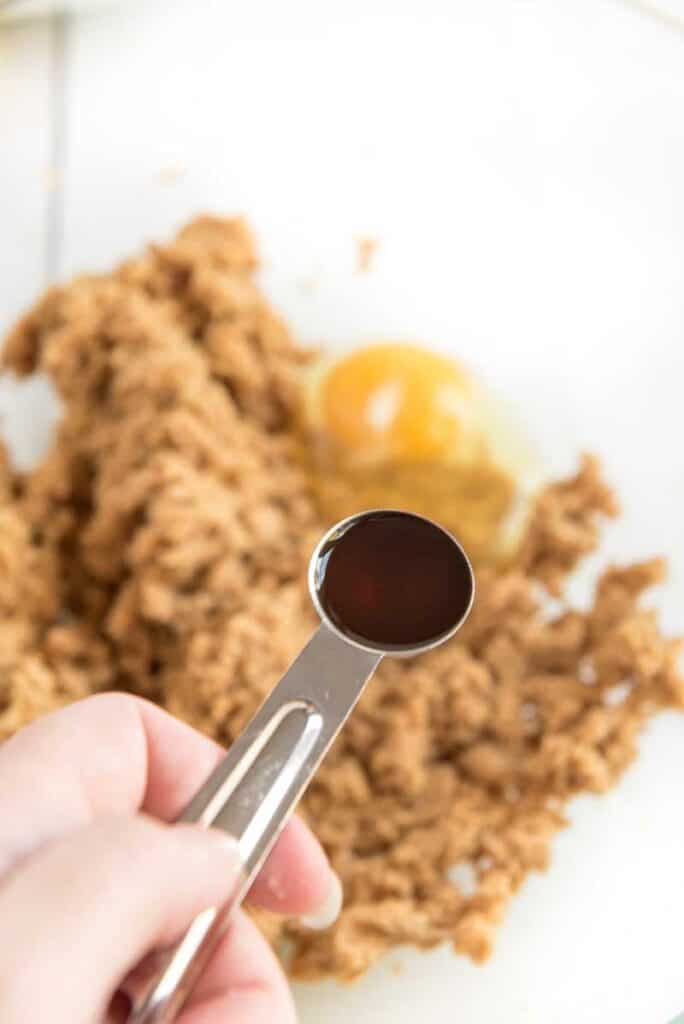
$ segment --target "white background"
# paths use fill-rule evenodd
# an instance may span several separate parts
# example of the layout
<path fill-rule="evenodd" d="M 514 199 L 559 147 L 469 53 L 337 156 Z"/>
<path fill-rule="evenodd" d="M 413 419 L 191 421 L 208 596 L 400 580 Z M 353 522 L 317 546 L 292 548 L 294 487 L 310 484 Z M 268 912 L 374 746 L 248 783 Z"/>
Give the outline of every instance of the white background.
<path fill-rule="evenodd" d="M 54 277 L 107 266 L 151 238 L 165 238 L 186 218 L 201 210 L 246 213 L 259 234 L 264 260 L 263 285 L 304 340 L 343 345 L 381 336 L 423 340 L 463 358 L 513 401 L 553 472 L 571 469 L 581 448 L 598 450 L 623 499 L 625 517 L 607 533 L 600 561 L 665 552 L 671 559 L 671 582 L 655 598 L 669 631 L 682 629 L 684 601 L 684 5 L 590 0 L 381 0 L 151 3 L 0 27 L 0 320 L 4 326 Z M 663 1024 L 684 1006 L 684 718 L 666 714 L 647 729 L 639 762 L 613 794 L 573 804 L 574 826 L 557 840 L 551 872 L 531 879 L 510 909 L 492 962 L 479 968 L 447 951 L 393 954 L 357 986 L 317 985 L 296 990 L 303 1022 L 482 1024 Z M 39 450 L 54 415 L 46 387 L 0 382 L 1 427 L 24 464 Z M 357 235 L 373 235 L 381 242 L 372 273 L 355 273 Z M 586 599 L 586 575 L 575 587 L 578 600 Z"/>

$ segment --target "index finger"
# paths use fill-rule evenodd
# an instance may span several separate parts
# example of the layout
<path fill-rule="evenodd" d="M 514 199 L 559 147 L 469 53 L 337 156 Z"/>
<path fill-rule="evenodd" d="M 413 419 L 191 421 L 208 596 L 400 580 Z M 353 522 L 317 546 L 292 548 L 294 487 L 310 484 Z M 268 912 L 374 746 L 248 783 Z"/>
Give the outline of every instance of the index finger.
<path fill-rule="evenodd" d="M 225 752 L 220 746 L 144 699 L 118 693 L 100 694 L 40 718 L 0 746 L 0 875 L 34 850 L 72 830 L 90 824 L 99 816 L 143 812 L 165 821 L 174 820 Z M 263 871 L 254 895 L 259 904 L 275 910 L 304 913 L 324 903 L 330 889 L 330 869 L 318 842 L 300 821 L 287 826 Z"/>
<path fill-rule="evenodd" d="M 0 747 L 0 816 L 4 824 L 1 831 L 0 871 L 42 844 L 89 823 L 99 816 L 132 813 L 142 809 L 154 816 L 168 820 L 177 814 L 196 786 L 207 776 L 222 754 L 219 746 L 147 702 L 134 697 L 113 693 L 99 695 L 39 718 Z"/>

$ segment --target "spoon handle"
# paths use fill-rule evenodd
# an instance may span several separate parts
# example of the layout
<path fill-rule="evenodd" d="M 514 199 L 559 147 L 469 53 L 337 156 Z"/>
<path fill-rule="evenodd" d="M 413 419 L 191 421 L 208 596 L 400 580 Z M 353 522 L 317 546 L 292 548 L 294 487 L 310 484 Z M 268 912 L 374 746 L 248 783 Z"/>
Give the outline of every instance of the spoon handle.
<path fill-rule="evenodd" d="M 196 917 L 181 940 L 171 949 L 155 958 L 142 985 L 128 1024 L 172 1024 L 230 922 L 231 913 L 243 899 L 306 786 L 360 696 L 367 681 L 383 655 L 351 645 L 322 623 L 223 759 L 189 803 L 179 820 L 222 829 L 236 839 L 242 870 L 224 906 L 208 909 Z"/>

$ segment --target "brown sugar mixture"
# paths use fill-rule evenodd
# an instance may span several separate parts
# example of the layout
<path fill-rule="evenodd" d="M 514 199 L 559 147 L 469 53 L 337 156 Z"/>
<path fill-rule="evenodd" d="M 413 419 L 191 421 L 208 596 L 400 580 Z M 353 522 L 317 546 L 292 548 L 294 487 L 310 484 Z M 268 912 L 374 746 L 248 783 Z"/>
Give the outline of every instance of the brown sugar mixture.
<path fill-rule="evenodd" d="M 115 687 L 146 695 L 225 744 L 237 735 L 315 624 L 303 577 L 309 553 L 324 529 L 288 427 L 298 398 L 300 364 L 308 360 L 254 284 L 255 249 L 244 222 L 204 217 L 188 225 L 171 245 L 157 246 L 108 275 L 84 276 L 49 292 L 10 334 L 4 352 L 5 365 L 22 374 L 47 371 L 64 401 L 64 415 L 52 448 L 38 469 L 22 478 L 0 463 L 0 736 L 7 736 L 37 714 L 100 689 Z M 294 976 L 353 978 L 397 943 L 429 947 L 445 941 L 479 961 L 488 955 L 505 907 L 530 870 L 545 868 L 566 800 L 580 791 L 602 792 L 615 783 L 635 755 L 637 734 L 655 710 L 684 704 L 684 683 L 676 672 L 677 643 L 660 635 L 654 613 L 639 606 L 641 594 L 664 575 L 661 560 L 605 570 L 588 613 L 574 610 L 562 601 L 566 575 L 598 544 L 601 518 L 615 514 L 615 503 L 592 458 L 585 458 L 576 476 L 548 487 L 539 498 L 516 562 L 508 570 L 481 569 L 474 611 L 455 641 L 412 661 L 386 660 L 308 791 L 300 809 L 321 839 L 344 883 L 345 907 L 337 924 L 321 936 L 265 915 L 262 922 L 274 941 L 288 937 Z M 450 869 L 469 864 L 475 892 L 449 880 Z M 561 599 L 563 611 L 550 615 L 547 592 Z"/>

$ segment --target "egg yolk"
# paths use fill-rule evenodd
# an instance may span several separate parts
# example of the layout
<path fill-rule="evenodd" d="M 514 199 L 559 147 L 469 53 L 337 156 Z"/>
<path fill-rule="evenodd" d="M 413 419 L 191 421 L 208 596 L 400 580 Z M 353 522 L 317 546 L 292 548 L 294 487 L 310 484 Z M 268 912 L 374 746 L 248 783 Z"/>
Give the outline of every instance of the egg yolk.
<path fill-rule="evenodd" d="M 516 436 L 515 425 L 500 416 L 501 407 L 459 362 L 414 345 L 387 343 L 368 346 L 332 362 L 322 361 L 309 370 L 303 384 L 301 421 L 302 453 L 322 515 L 332 521 L 372 507 L 401 508 L 434 518 L 457 535 L 476 564 L 504 561 L 514 549 L 524 524 L 526 505 L 520 458 L 511 455 L 511 442 Z"/>
<path fill-rule="evenodd" d="M 322 422 L 330 440 L 349 452 L 383 455 L 389 459 L 401 462 L 421 462 L 452 455 L 464 444 L 472 445 L 472 382 L 465 370 L 454 361 L 415 346 L 390 344 L 378 344 L 358 351 L 336 363 L 324 377 L 321 385 L 320 408 Z"/>

